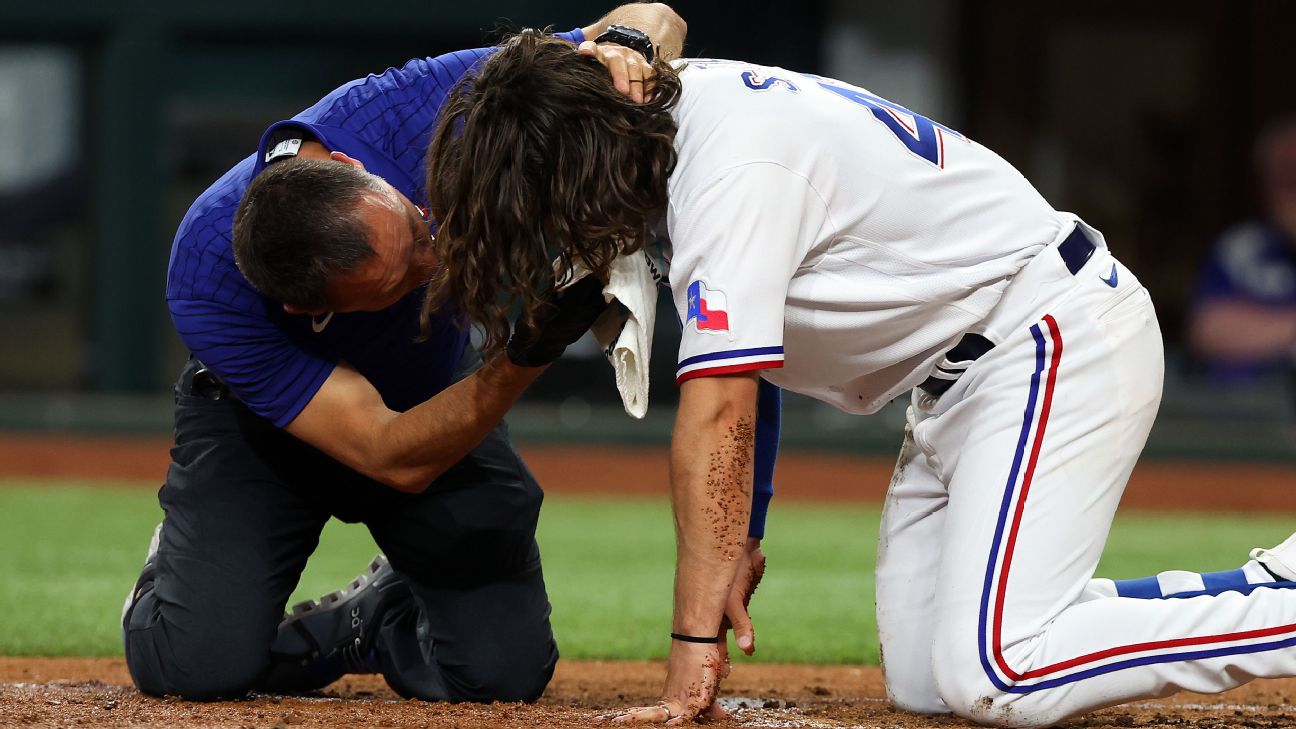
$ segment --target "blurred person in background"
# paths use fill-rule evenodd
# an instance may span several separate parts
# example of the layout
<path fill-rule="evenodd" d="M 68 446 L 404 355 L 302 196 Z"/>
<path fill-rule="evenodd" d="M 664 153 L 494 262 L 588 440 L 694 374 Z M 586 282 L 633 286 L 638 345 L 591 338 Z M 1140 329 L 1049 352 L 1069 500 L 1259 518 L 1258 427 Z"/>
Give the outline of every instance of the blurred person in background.
<path fill-rule="evenodd" d="M 1276 372 L 1291 371 L 1296 363 L 1296 115 L 1289 116 L 1270 126 L 1256 142 L 1255 156 L 1263 187 L 1266 215 L 1262 218 L 1241 223 L 1223 232 L 1203 267 L 1195 295 L 1196 300 L 1191 319 L 1191 343 L 1196 353 L 1209 364 L 1212 378 L 1223 383 L 1252 384 Z"/>
<path fill-rule="evenodd" d="M 478 49 L 425 58 L 343 85 L 307 110 L 266 130 L 256 153 L 241 161 L 199 197 L 180 224 L 168 269 L 167 301 L 177 330 L 192 354 L 176 385 L 175 448 L 160 499 L 165 515 L 121 614 L 127 666 L 141 692 L 203 700 L 238 698 L 248 691 L 297 692 L 321 688 L 346 673 L 381 673 L 401 696 L 450 701 L 535 700 L 546 687 L 558 658 L 535 532 L 543 492 L 510 443 L 501 418 L 524 388 L 605 308 L 600 282 L 592 279 L 581 296 L 551 295 L 548 313 L 519 325 L 506 354 L 481 361 L 455 313 L 437 310 L 421 321 L 425 287 L 437 268 L 421 182 L 423 152 L 445 96 L 466 71 L 494 51 Z M 620 92 L 641 101 L 647 64 L 633 41 L 640 37 L 673 57 L 682 49 L 685 25 L 669 6 L 624 5 L 590 26 L 562 34 L 604 65 Z M 283 610 L 329 518 L 364 523 L 386 555 L 341 591 Z"/>

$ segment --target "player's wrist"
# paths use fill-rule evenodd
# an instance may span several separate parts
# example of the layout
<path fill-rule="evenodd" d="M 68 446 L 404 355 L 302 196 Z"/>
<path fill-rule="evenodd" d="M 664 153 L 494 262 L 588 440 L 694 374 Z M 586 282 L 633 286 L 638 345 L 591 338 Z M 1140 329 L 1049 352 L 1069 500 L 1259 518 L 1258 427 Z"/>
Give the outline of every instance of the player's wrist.
<path fill-rule="evenodd" d="M 718 644 L 720 640 L 719 635 L 696 635 L 678 632 L 671 632 L 670 636 L 673 641 L 695 644 Z"/>
<path fill-rule="evenodd" d="M 699 617 L 695 619 L 684 617 L 679 618 L 672 623 L 671 634 L 707 638 L 712 638 L 720 635 L 723 616 L 723 605 L 713 619 Z"/>

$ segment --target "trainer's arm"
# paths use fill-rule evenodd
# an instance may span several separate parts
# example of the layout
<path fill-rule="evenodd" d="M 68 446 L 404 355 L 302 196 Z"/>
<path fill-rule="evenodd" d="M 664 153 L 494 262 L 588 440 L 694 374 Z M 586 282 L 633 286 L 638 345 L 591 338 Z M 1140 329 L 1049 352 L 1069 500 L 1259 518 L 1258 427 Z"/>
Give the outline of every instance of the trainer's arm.
<path fill-rule="evenodd" d="M 500 355 L 469 376 L 408 411 L 400 413 L 388 409 L 376 389 L 362 375 L 342 362 L 337 366 L 302 412 L 286 427 L 287 432 L 316 447 L 355 470 L 403 492 L 422 492 L 434 479 L 464 457 L 499 422 L 523 391 L 546 368 L 516 366 Z"/>
<path fill-rule="evenodd" d="M 287 425 L 287 431 L 356 470 L 403 492 L 420 492 L 476 446 L 499 421 L 526 387 L 597 319 L 609 304 L 602 293 L 604 283 L 592 275 L 545 295 L 551 305 L 533 321 L 517 323 L 502 355 L 495 356 L 476 372 L 405 413 L 397 413 L 387 408 L 373 385 L 353 369 L 340 362 L 301 413 Z"/>
<path fill-rule="evenodd" d="M 581 29 L 585 39 L 591 41 L 606 31 L 609 25 L 621 25 L 635 28 L 647 34 L 657 47 L 658 54 L 663 58 L 669 60 L 681 56 L 687 31 L 687 26 L 684 20 L 667 5 L 662 3 L 632 3 L 617 7 L 594 23 Z"/>

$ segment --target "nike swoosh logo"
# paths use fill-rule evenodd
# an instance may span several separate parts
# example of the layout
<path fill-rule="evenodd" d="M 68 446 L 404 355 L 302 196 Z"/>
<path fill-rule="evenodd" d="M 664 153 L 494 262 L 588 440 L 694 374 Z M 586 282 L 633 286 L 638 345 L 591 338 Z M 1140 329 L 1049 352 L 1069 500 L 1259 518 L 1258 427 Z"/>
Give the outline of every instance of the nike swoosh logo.
<path fill-rule="evenodd" d="M 335 312 L 328 312 L 322 320 L 318 320 L 314 317 L 311 318 L 311 328 L 316 333 L 321 333 L 327 327 Z"/>
<path fill-rule="evenodd" d="M 1106 277 L 1100 276 L 1100 279 L 1110 287 L 1115 288 L 1118 283 L 1118 277 L 1116 265 L 1112 263 L 1112 268 L 1110 274 Z"/>

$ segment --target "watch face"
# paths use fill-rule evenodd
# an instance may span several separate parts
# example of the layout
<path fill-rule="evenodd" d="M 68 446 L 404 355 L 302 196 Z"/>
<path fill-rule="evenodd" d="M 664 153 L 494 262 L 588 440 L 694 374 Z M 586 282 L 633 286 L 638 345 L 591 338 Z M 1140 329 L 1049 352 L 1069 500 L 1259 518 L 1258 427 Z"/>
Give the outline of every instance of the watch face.
<path fill-rule="evenodd" d="M 654 51 L 651 40 L 647 34 L 635 28 L 618 25 L 612 25 L 602 34 L 594 42 L 609 42 L 618 44 L 636 51 L 645 57 L 650 63 L 653 59 Z"/>

